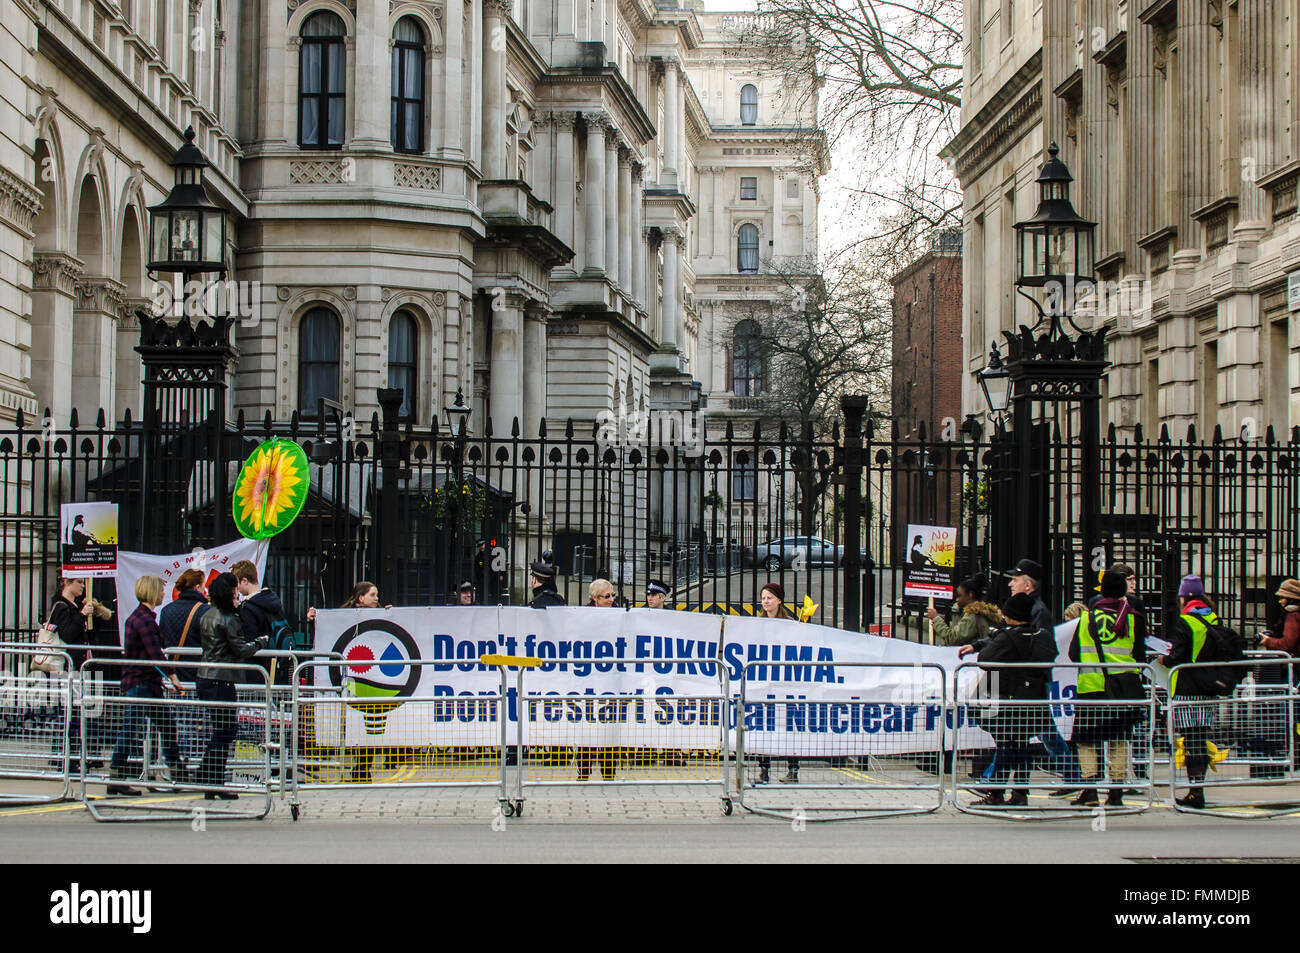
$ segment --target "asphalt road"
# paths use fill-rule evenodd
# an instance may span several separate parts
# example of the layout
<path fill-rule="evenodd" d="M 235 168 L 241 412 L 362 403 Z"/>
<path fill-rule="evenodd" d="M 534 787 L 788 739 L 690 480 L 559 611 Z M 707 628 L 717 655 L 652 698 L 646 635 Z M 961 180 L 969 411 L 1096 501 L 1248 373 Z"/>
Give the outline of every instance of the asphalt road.
<path fill-rule="evenodd" d="M 1168 811 L 1108 819 L 1104 830 L 1094 830 L 1095 819 L 1043 822 L 1015 822 L 959 816 L 946 807 L 940 814 L 919 818 L 800 824 L 742 813 L 724 818 L 706 798 L 694 804 L 648 804 L 640 820 L 611 811 L 604 819 L 598 803 L 583 800 L 579 818 L 558 816 L 568 801 L 528 805 L 535 815 L 508 819 L 492 815 L 493 801 L 482 799 L 477 816 L 419 817 L 397 810 L 390 816 L 366 816 L 378 809 L 373 802 L 357 816 L 326 815 L 313 805 L 294 823 L 280 804 L 266 820 L 208 820 L 199 831 L 189 817 L 149 825 L 96 823 L 81 809 L 68 804 L 24 813 L 0 810 L 0 843 L 9 862 L 221 863 L 230 862 L 392 863 L 397 862 L 495 863 L 501 862 L 782 863 L 1107 863 L 1194 858 L 1300 860 L 1300 819 L 1243 821 L 1175 815 Z M 655 817 L 662 809 L 677 816 Z"/>

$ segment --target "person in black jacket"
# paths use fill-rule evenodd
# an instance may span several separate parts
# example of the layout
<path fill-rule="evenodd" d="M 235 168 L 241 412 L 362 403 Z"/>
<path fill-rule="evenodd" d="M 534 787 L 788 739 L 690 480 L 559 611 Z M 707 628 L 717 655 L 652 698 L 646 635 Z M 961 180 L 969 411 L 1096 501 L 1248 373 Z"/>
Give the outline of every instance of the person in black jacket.
<path fill-rule="evenodd" d="M 546 608 L 552 606 L 566 606 L 567 602 L 563 595 L 559 594 L 555 583 L 556 569 L 550 559 L 552 553 L 548 550 L 542 553 L 542 559 L 531 564 L 531 581 L 533 597 L 530 603 L 531 608 Z"/>
<path fill-rule="evenodd" d="M 85 580 L 78 578 L 59 577 L 46 623 L 55 629 L 60 640 L 70 647 L 66 649 L 73 669 L 67 674 L 72 678 L 93 652 L 85 646 L 105 645 L 104 639 L 96 637 L 93 628 L 95 620 L 105 621 L 112 618 L 111 612 L 95 600 L 85 598 Z M 89 753 L 93 755 L 98 744 L 113 736 L 104 732 L 103 717 L 89 716 L 88 727 L 92 743 L 88 747 Z M 81 734 L 78 722 L 78 714 L 74 708 L 69 735 L 70 757 L 74 763 L 81 757 Z M 102 766 L 102 759 L 90 758 L 86 763 L 89 768 Z M 115 630 L 112 634 L 112 645 L 119 644 Z M 61 750 L 56 753 L 61 760 Z M 62 739 L 56 739 L 60 747 Z"/>
<path fill-rule="evenodd" d="M 1037 562 L 1031 559 L 1020 559 L 1015 568 L 1005 573 L 1009 578 L 1009 587 L 1011 594 L 1025 593 L 1031 597 L 1033 606 L 1032 617 L 1028 620 L 1037 628 L 1050 632 L 1056 623 L 1041 597 L 1044 574 L 1043 567 Z"/>
<path fill-rule="evenodd" d="M 247 639 L 235 607 L 236 577 L 230 573 L 222 573 L 213 580 L 210 590 L 211 609 L 205 613 L 200 625 L 203 653 L 197 673 L 198 698 L 206 702 L 226 703 L 212 708 L 209 714 L 213 727 L 198 772 L 198 784 L 224 785 L 227 757 L 237 734 L 236 711 L 232 704 L 237 699 L 236 684 L 238 673 L 226 668 L 212 667 L 219 663 L 241 663 L 267 646 L 267 637 Z M 235 799 L 238 795 L 231 792 L 206 792 L 205 799 Z"/>
<path fill-rule="evenodd" d="M 1058 651 L 1052 635 L 1029 622 L 1034 610 L 1032 597 L 1025 593 L 1011 595 L 1002 608 L 1002 615 L 1010 627 L 998 631 L 990 638 L 960 648 L 959 656 L 978 653 L 980 664 L 1044 663 L 1042 668 L 987 668 L 994 697 L 1007 700 L 1026 701 L 1047 700 L 1052 665 Z M 980 725 L 994 737 L 998 749 L 992 779 L 995 784 L 1005 784 L 1008 778 L 1013 786 L 1028 784 L 1031 761 L 1029 741 L 1050 728 L 1050 711 L 1046 705 L 1014 705 L 994 706 L 996 714 L 980 716 Z M 990 788 L 977 803 L 982 806 L 1025 806 L 1028 802 L 1026 790 L 1016 789 L 1005 801 L 1003 787 Z"/>

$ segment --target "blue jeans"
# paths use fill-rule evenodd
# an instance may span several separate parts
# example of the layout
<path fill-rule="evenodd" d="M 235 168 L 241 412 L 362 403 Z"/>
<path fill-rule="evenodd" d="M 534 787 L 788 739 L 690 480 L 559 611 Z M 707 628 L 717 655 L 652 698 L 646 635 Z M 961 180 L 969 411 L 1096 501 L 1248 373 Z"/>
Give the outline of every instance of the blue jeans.
<path fill-rule="evenodd" d="M 147 730 L 149 723 L 156 719 L 161 737 L 164 758 L 169 765 L 177 764 L 180 760 L 176 739 L 176 731 L 173 713 L 168 707 L 149 705 L 128 705 L 124 706 L 123 720 L 117 738 L 110 765 L 111 774 L 120 777 L 125 775 L 130 757 L 139 741 L 139 735 L 143 725 Z M 161 692 L 148 685 L 135 685 L 124 694 L 129 698 L 161 698 Z"/>

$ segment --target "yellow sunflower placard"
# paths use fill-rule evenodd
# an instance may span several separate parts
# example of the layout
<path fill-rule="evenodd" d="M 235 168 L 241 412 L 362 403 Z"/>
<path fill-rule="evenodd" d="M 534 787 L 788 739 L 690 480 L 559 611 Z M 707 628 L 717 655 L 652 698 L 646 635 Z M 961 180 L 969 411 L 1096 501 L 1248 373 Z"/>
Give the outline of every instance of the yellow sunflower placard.
<path fill-rule="evenodd" d="M 308 489 L 308 461 L 302 449 L 295 441 L 277 438 L 262 443 L 243 465 L 236 480 L 233 498 L 233 511 L 236 527 L 245 538 L 266 539 L 286 529 L 299 514 L 305 502 Z"/>

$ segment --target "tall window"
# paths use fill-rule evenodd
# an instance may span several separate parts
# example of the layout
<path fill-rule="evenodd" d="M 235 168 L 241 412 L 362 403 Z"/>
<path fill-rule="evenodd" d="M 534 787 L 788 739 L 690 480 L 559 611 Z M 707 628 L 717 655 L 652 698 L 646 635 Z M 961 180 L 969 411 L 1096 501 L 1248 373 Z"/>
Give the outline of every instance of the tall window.
<path fill-rule="evenodd" d="M 741 125 L 755 125 L 757 120 L 758 98 L 758 92 L 754 84 L 745 84 L 741 89 L 740 99 L 741 115 Z"/>
<path fill-rule="evenodd" d="M 397 311 L 390 321 L 388 337 L 388 388 L 403 388 L 403 401 L 399 413 L 402 418 L 409 419 L 413 417 L 417 398 L 417 332 L 414 318 L 407 311 Z"/>
<path fill-rule="evenodd" d="M 338 317 L 329 308 L 319 307 L 311 310 L 302 319 L 299 330 L 299 414 L 304 417 L 316 417 L 319 397 L 338 401 L 340 390 L 339 379 L 340 357 L 340 327 Z"/>
<path fill-rule="evenodd" d="M 397 22 L 394 32 L 394 44 L 392 56 L 390 137 L 395 151 L 407 153 L 419 153 L 424 151 L 424 90 L 425 44 L 423 30 L 413 17 L 407 16 Z"/>
<path fill-rule="evenodd" d="M 732 502 L 754 501 L 756 497 L 757 471 L 757 461 L 753 454 L 742 451 L 733 456 L 732 483 Z"/>
<path fill-rule="evenodd" d="M 761 344 L 761 329 L 756 321 L 747 319 L 738 323 L 734 333 L 732 353 L 732 367 L 733 391 L 738 396 L 758 396 L 763 391 L 763 374 Z"/>
<path fill-rule="evenodd" d="M 330 11 L 322 11 L 309 16 L 302 26 L 299 81 L 299 144 L 301 148 L 320 149 L 341 148 L 344 138 L 346 79 L 344 38 L 346 30 L 342 19 Z"/>
<path fill-rule="evenodd" d="M 742 176 L 740 180 L 740 196 L 741 200 L 757 200 L 757 177 Z"/>
<path fill-rule="evenodd" d="M 737 242 L 737 268 L 740 273 L 757 273 L 759 264 L 759 235 L 757 226 L 750 224 L 744 224 L 739 230 Z"/>

